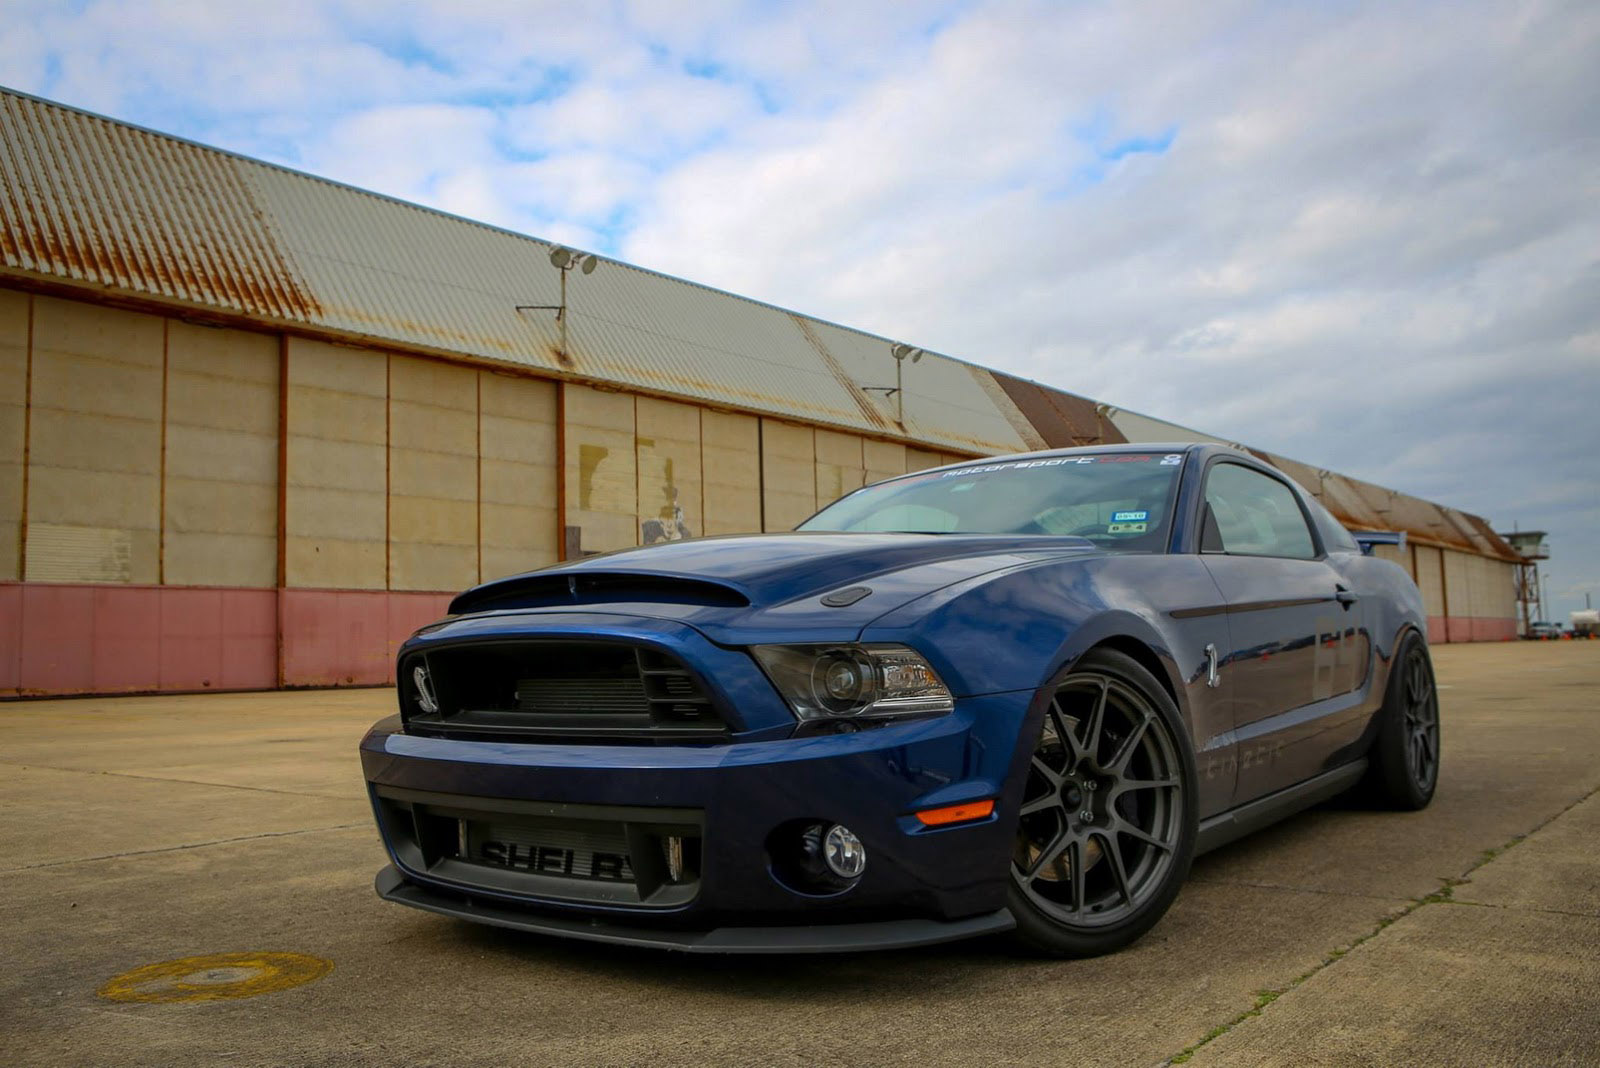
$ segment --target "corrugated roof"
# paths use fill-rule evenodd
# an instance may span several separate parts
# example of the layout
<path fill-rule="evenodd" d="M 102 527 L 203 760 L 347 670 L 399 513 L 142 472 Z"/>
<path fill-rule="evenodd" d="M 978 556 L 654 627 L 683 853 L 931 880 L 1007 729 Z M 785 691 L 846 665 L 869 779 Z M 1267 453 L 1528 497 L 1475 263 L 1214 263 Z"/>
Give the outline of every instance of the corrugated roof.
<path fill-rule="evenodd" d="M 1100 413 L 1130 442 L 1174 442 L 1213 443 L 1238 446 L 1236 442 L 1215 436 L 1178 424 L 1108 405 L 1099 405 Z"/>
<path fill-rule="evenodd" d="M 237 158 L 0 91 L 0 252 L 8 266 L 59 278 L 94 283 L 138 293 L 236 309 L 260 316 L 309 321 L 321 313 L 317 303 L 298 282 L 260 209 L 241 180 Z"/>
<path fill-rule="evenodd" d="M 1518 556 L 1478 517 L 1324 469 L 1319 469 L 1261 450 L 1250 449 L 1253 454 L 1285 472 L 1323 504 L 1343 525 L 1356 530 L 1401 530 L 1418 542 L 1513 560 Z"/>
<path fill-rule="evenodd" d="M 1128 440 L 1109 419 L 1105 418 L 1097 404 L 1092 400 L 998 372 L 991 375 L 1036 429 L 1049 447 L 1061 447 L 1121 443 Z"/>
<path fill-rule="evenodd" d="M 557 305 L 560 274 L 549 262 L 549 243 L 0 88 L 0 258 L 7 273 L 109 290 L 140 298 L 242 315 L 251 319 L 639 389 L 906 440 L 962 453 L 991 454 L 1101 442 L 1230 441 L 928 351 L 902 367 L 903 401 L 892 396 L 897 371 L 889 340 L 619 262 L 607 261 L 592 274 L 569 276 L 565 343 L 552 310 L 518 310 L 519 305 Z M 1403 529 L 1420 540 L 1515 559 L 1515 554 L 1480 518 L 1264 453 L 1257 453 L 1293 476 L 1349 526 Z"/>
<path fill-rule="evenodd" d="M 974 385 L 972 365 L 930 352 L 904 369 L 903 428 L 891 395 L 861 388 L 895 384 L 891 341 L 614 261 L 569 280 L 566 347 L 552 310 L 517 311 L 517 306 L 559 303 L 559 272 L 548 262 L 552 244 L 8 91 L 0 91 L 1 256 L 13 270 L 373 340 L 626 386 L 930 444 L 962 453 L 1003 453 L 1030 447 L 1009 410 Z"/>

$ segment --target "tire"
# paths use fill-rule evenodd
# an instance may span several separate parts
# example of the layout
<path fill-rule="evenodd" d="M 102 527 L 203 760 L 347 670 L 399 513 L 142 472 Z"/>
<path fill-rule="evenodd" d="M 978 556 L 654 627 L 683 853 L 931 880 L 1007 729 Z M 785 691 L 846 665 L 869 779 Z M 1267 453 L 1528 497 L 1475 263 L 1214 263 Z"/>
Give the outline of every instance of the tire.
<path fill-rule="evenodd" d="M 1369 771 L 1363 787 L 1367 799 L 1382 807 L 1409 811 L 1420 810 L 1430 803 L 1437 785 L 1440 763 L 1440 730 L 1436 682 L 1425 642 L 1413 631 L 1402 640 L 1393 661 L 1378 733 L 1369 755 Z"/>
<path fill-rule="evenodd" d="M 1193 859 L 1197 826 L 1197 789 L 1194 757 L 1186 726 L 1166 689 L 1137 661 L 1115 650 L 1096 648 L 1050 685 L 1039 735 L 1033 742 L 1022 791 L 1008 887 L 1008 905 L 1018 924 L 1012 936 L 1029 952 L 1058 957 L 1090 957 L 1112 952 L 1137 940 L 1161 918 L 1178 894 Z"/>

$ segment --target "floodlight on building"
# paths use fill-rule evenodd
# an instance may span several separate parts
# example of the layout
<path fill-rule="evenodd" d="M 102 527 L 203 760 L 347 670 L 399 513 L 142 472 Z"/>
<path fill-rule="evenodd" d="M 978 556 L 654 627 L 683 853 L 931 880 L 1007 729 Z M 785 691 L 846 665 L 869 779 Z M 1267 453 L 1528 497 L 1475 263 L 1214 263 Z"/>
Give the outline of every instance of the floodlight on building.
<path fill-rule="evenodd" d="M 592 274 L 599 262 L 595 255 L 581 252 L 562 246 L 554 246 L 548 256 L 550 264 L 559 271 L 560 285 L 560 303 L 554 306 L 540 305 L 516 305 L 516 311 L 533 310 L 552 310 L 556 312 L 555 318 L 559 328 L 558 358 L 565 362 L 569 361 L 567 325 L 567 274 L 576 267 L 586 276 Z"/>
<path fill-rule="evenodd" d="M 903 427 L 904 419 L 903 366 L 908 357 L 914 365 L 926 354 L 924 350 L 902 343 L 891 343 L 890 352 L 896 363 L 896 383 L 895 387 L 865 386 L 861 387 L 864 392 L 882 392 L 886 397 L 893 396 L 896 402 L 896 419 Z"/>

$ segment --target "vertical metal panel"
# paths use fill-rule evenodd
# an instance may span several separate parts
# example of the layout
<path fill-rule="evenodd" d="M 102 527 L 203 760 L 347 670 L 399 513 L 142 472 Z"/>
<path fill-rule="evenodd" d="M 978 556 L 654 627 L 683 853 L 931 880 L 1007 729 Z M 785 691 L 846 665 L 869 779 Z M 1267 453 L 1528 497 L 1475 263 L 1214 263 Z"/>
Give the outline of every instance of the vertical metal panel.
<path fill-rule="evenodd" d="M 762 524 L 760 428 L 758 417 L 702 409 L 700 414 L 701 426 L 704 514 L 704 534 L 722 534 L 759 532 Z"/>
<path fill-rule="evenodd" d="M 863 439 L 858 436 L 840 432 L 818 430 L 815 434 L 816 476 L 816 501 L 818 508 L 824 507 L 864 484 L 866 477 Z"/>
<path fill-rule="evenodd" d="M 0 290 L 0 581 L 19 579 L 27 427 L 28 365 L 30 298 L 25 294 Z"/>
<path fill-rule="evenodd" d="M 635 399 L 632 395 L 567 385 L 564 390 L 563 434 L 566 453 L 566 524 L 581 529 L 581 550 L 588 553 L 636 546 L 639 542 L 635 415 Z"/>
<path fill-rule="evenodd" d="M 557 558 L 560 448 L 555 385 L 550 382 L 479 371 L 480 424 L 479 428 L 481 580 L 497 578 L 553 563 Z"/>
<path fill-rule="evenodd" d="M 763 468 L 763 523 L 766 531 L 789 531 L 817 511 L 815 472 L 815 433 L 813 428 L 770 419 L 762 419 L 761 460 Z"/>
<path fill-rule="evenodd" d="M 387 358 L 382 354 L 291 338 L 288 367 L 286 582 L 288 586 L 342 589 L 384 589 L 387 583 Z"/>
<path fill-rule="evenodd" d="M 639 538 L 643 545 L 695 536 L 706 530 L 703 511 L 701 418 L 696 406 L 641 396 L 636 403 L 636 456 Z"/>
<path fill-rule="evenodd" d="M 279 357 L 277 340 L 267 335 L 169 322 L 166 421 L 163 455 L 163 579 L 168 584 L 272 587 L 277 578 L 277 553 Z"/>
<path fill-rule="evenodd" d="M 159 556 L 163 341 L 164 323 L 159 317 L 51 298 L 35 297 L 30 407 L 28 492 L 29 546 L 23 577 L 32 580 L 158 582 Z"/>
<path fill-rule="evenodd" d="M 479 581 L 479 452 L 478 373 L 470 368 L 397 355 L 390 358 L 388 520 L 390 590 L 461 590 Z"/>
<path fill-rule="evenodd" d="M 868 484 L 903 474 L 907 472 L 906 446 L 902 444 L 869 440 L 864 440 L 863 445 L 863 460 L 865 468 L 865 479 Z"/>

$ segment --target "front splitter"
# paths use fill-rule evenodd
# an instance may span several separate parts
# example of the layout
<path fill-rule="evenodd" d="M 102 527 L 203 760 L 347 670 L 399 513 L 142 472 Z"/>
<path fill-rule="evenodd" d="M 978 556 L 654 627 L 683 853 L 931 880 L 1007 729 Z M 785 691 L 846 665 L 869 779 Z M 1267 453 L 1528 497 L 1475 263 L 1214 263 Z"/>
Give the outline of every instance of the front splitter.
<path fill-rule="evenodd" d="M 761 954 L 857 952 L 916 947 L 1006 932 L 1016 927 L 1015 919 L 1007 909 L 954 921 L 913 919 L 844 924 L 761 927 L 722 927 L 703 932 L 659 930 L 595 920 L 566 919 L 533 914 L 468 897 L 440 894 L 407 881 L 392 864 L 380 870 L 374 882 L 378 895 L 385 900 L 460 919 L 528 932 L 582 940 L 703 954 Z"/>

